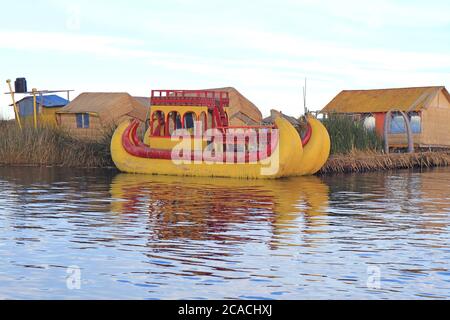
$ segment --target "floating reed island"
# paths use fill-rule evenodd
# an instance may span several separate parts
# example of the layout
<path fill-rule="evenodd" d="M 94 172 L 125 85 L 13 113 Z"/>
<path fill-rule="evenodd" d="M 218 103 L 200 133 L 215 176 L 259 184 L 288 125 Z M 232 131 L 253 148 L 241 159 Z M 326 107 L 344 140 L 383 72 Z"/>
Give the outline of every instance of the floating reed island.
<path fill-rule="evenodd" d="M 348 154 L 344 154 L 332 155 L 328 161 L 319 173 L 320 175 L 340 173 L 358 173 L 376 171 L 380 171 L 400 169 L 409 169 L 418 168 L 422 169 L 427 168 L 449 166 L 450 164 L 450 152 L 431 152 L 409 153 L 397 153 L 385 154 L 368 151 L 355 151 Z"/>
<path fill-rule="evenodd" d="M 35 129 L 32 125 L 27 125 L 21 130 L 14 121 L 0 121 L 0 166 L 56 166 L 72 168 L 114 168 L 110 152 L 110 143 L 113 130 L 109 130 L 102 139 L 95 141 L 79 139 L 72 136 L 66 131 L 60 128 L 52 126 L 41 126 Z M 343 119 L 331 119 L 323 120 L 330 134 L 332 145 L 332 154 L 325 165 L 318 174 L 323 175 L 345 173 L 357 173 L 401 169 L 441 167 L 450 165 L 450 151 L 430 152 L 421 152 L 409 154 L 403 153 L 383 154 L 383 141 L 372 132 L 366 130 L 357 123 Z"/>

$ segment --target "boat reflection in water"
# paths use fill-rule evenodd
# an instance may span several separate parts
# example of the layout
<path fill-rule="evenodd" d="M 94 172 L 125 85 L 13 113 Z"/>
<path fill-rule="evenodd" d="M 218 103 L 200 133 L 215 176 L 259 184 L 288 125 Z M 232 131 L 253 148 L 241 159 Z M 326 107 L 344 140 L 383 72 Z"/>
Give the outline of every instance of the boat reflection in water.
<path fill-rule="evenodd" d="M 308 245 L 307 234 L 320 232 L 326 223 L 325 213 L 328 205 L 329 188 L 316 177 L 303 177 L 269 181 L 199 178 L 119 174 L 113 180 L 111 186 L 112 212 L 121 214 L 121 219 L 132 219 L 135 214 L 148 214 L 149 231 L 154 239 L 170 240 L 177 239 L 231 241 L 242 242 L 261 239 L 261 233 L 269 231 L 270 247 L 282 245 Z"/>

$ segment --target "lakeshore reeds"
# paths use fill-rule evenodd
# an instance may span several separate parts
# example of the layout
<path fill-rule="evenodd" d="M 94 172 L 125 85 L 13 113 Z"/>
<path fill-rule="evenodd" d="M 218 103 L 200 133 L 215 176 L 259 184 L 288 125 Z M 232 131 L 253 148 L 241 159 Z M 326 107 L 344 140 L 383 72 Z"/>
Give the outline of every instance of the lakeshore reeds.
<path fill-rule="evenodd" d="M 366 129 L 362 122 L 356 121 L 345 115 L 329 114 L 328 117 L 323 120 L 323 123 L 329 132 L 331 140 L 331 154 L 347 154 L 356 150 L 380 152 L 383 150 L 383 139 L 375 131 Z"/>
<path fill-rule="evenodd" d="M 24 125 L 22 130 L 12 121 L 0 121 L 0 165 L 60 166 L 69 167 L 106 167 L 113 166 L 110 154 L 110 134 L 105 135 L 103 139 L 99 141 L 89 141 L 79 140 L 70 136 L 67 132 L 57 127 L 49 126 L 39 126 L 37 129 L 30 125 Z"/>
<path fill-rule="evenodd" d="M 0 121 L 0 165 L 25 166 L 58 166 L 78 168 L 102 168 L 114 166 L 110 153 L 110 144 L 113 128 L 106 131 L 103 139 L 96 141 L 81 140 L 73 137 L 67 132 L 60 128 L 49 126 L 41 126 L 36 129 L 31 125 L 25 125 L 22 130 L 12 121 Z M 362 144 L 354 143 L 347 146 L 351 151 L 344 153 L 341 147 L 341 153 L 332 155 L 319 174 L 349 173 L 356 173 L 387 170 L 437 167 L 450 165 L 450 152 L 427 152 L 408 154 L 399 153 L 387 154 L 379 152 L 379 145 L 375 143 L 375 149 L 371 143 Z M 343 137 L 346 133 L 339 134 L 337 130 L 331 132 L 332 144 L 337 135 Z M 357 150 L 358 146 L 367 147 L 365 151 Z M 335 128 L 345 126 L 340 126 L 334 123 Z M 345 127 L 352 127 L 347 123 Z"/>
<path fill-rule="evenodd" d="M 373 152 L 368 152 L 354 151 L 348 154 L 332 155 L 319 174 L 342 173 L 356 173 L 376 171 L 381 171 L 399 169 L 426 168 L 448 166 L 450 165 L 450 153 L 446 152 L 431 152 L 411 153 L 399 153 L 385 154 Z"/>

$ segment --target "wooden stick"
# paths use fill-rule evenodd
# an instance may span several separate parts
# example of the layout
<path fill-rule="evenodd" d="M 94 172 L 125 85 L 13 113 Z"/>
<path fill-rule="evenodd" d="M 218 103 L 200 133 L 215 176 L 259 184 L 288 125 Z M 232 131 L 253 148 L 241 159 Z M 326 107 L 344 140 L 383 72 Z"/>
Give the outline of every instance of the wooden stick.
<path fill-rule="evenodd" d="M 9 87 L 10 92 L 12 99 L 15 113 L 16 117 L 16 120 L 18 124 L 20 129 L 22 129 L 22 125 L 21 123 L 20 116 L 15 100 L 14 95 L 14 91 L 12 90 L 11 81 L 9 78 L 7 81 L 6 81 Z"/>
<path fill-rule="evenodd" d="M 34 121 L 34 127 L 36 130 L 37 126 L 37 107 L 36 103 L 37 105 L 36 98 L 36 91 L 38 91 L 34 88 L 32 89 L 33 97 L 33 105 Z"/>

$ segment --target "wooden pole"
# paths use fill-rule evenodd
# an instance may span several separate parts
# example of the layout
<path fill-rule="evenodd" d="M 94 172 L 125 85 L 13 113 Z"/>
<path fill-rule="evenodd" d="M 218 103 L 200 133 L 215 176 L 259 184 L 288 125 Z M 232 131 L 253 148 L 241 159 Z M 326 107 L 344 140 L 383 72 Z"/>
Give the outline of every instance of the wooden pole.
<path fill-rule="evenodd" d="M 34 88 L 32 89 L 33 97 L 33 105 L 34 121 L 34 127 L 36 130 L 37 126 L 37 107 L 36 103 L 37 105 L 36 98 L 36 91 L 38 91 Z"/>
<path fill-rule="evenodd" d="M 405 127 L 407 135 L 408 141 L 408 153 L 414 153 L 414 146 L 413 135 L 410 123 L 408 117 L 406 113 L 400 110 L 391 109 L 386 113 L 385 118 L 384 129 L 385 151 L 386 154 L 389 154 L 390 149 L 389 142 L 389 134 L 390 130 L 392 113 L 395 111 L 399 112 L 400 114 L 403 118 L 405 123 Z"/>
<path fill-rule="evenodd" d="M 6 81 L 9 87 L 10 92 L 13 103 L 16 119 L 16 120 L 18 124 L 20 129 L 22 129 L 22 125 L 21 123 L 19 111 L 16 104 L 14 95 L 14 91 L 12 90 L 11 81 L 9 78 L 7 81 Z"/>
<path fill-rule="evenodd" d="M 307 98 L 307 78 L 305 78 L 304 94 L 304 108 L 305 116 L 308 112 L 306 100 Z"/>
<path fill-rule="evenodd" d="M 40 96 L 40 101 L 41 101 L 40 103 L 40 107 L 41 113 L 44 107 L 44 99 L 42 93 L 43 92 L 39 92 Z"/>
<path fill-rule="evenodd" d="M 146 117 L 144 125 L 144 136 L 145 138 L 145 133 L 146 133 L 149 127 L 149 124 L 152 119 L 150 119 L 151 117 L 151 99 L 149 99 L 149 105 L 148 105 Z"/>

